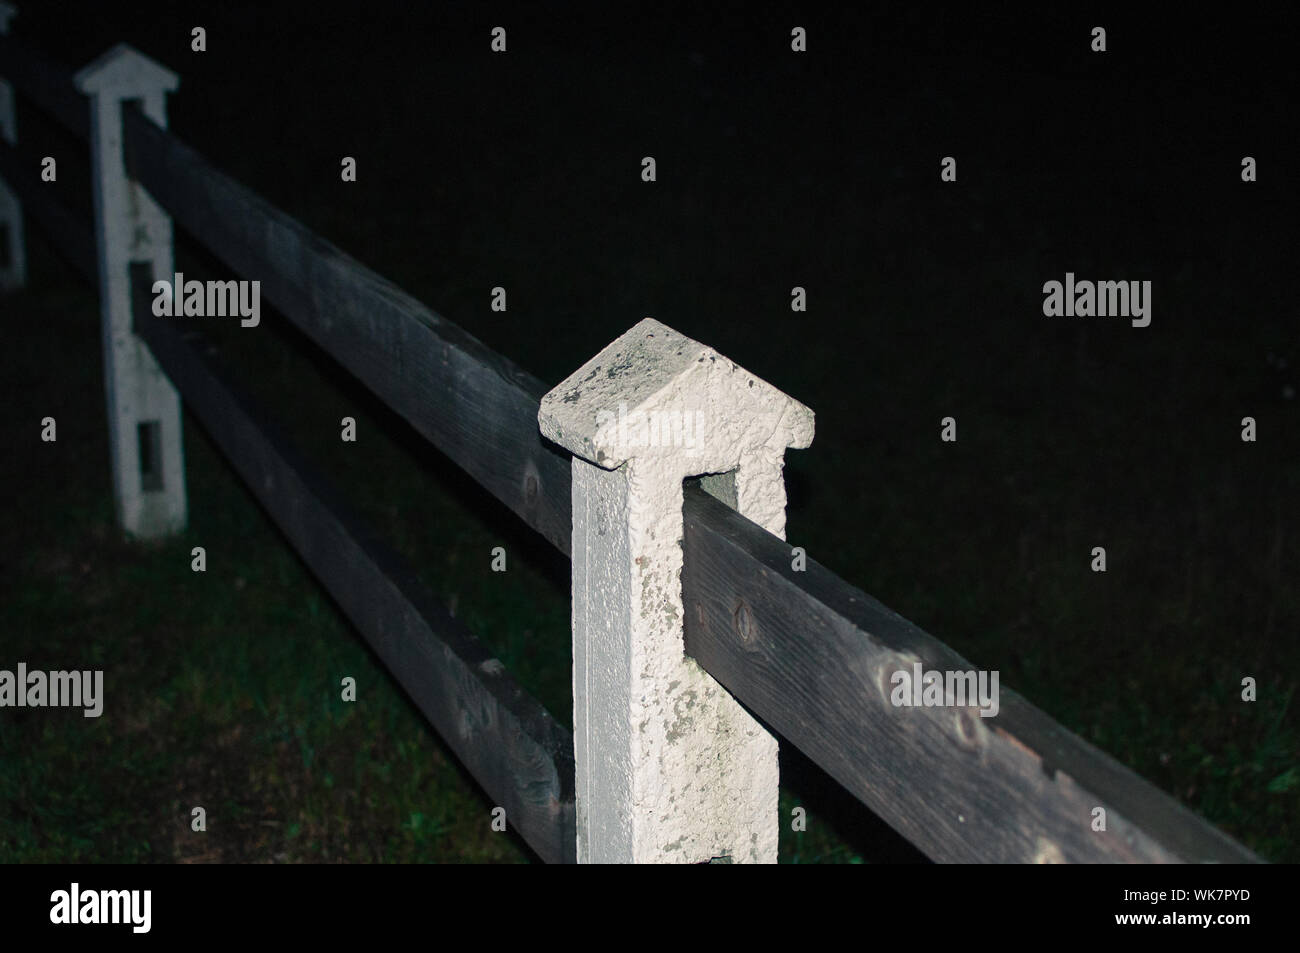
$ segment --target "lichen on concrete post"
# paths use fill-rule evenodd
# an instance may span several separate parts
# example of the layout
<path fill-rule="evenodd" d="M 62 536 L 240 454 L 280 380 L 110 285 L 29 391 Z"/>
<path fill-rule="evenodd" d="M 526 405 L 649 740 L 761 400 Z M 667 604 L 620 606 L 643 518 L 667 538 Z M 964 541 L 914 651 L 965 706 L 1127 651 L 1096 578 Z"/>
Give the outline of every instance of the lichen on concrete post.
<path fill-rule="evenodd" d="M 0 180 L 0 232 L 8 249 L 7 256 L 0 260 L 0 293 L 14 291 L 26 285 L 26 252 L 21 205 L 17 196 L 7 184 Z M 12 146 L 17 143 L 15 92 L 12 85 L 0 77 L 0 139 Z M 0 2 L 0 35 L 8 36 L 12 19 L 17 15 L 17 8 L 10 3 Z"/>
<path fill-rule="evenodd" d="M 186 517 L 180 402 L 178 393 L 132 328 L 132 264 L 148 263 L 154 280 L 170 280 L 173 273 L 172 220 L 139 184 L 128 178 L 123 151 L 122 104 L 138 99 L 145 116 L 166 127 L 166 94 L 178 88 L 177 75 L 122 43 L 76 74 L 76 87 L 90 98 L 94 203 L 112 471 L 119 523 L 128 533 L 141 538 L 162 536 L 184 529 Z"/>
<path fill-rule="evenodd" d="M 782 473 L 785 449 L 811 444 L 814 414 L 804 406 L 711 349 L 647 317 L 542 398 L 538 420 L 544 435 L 572 452 L 573 533 L 572 560 L 577 846 L 579 862 L 776 862 L 778 819 L 777 741 L 684 652 L 681 587 L 684 479 L 704 475 L 706 489 L 776 535 L 784 535 L 786 495 Z"/>

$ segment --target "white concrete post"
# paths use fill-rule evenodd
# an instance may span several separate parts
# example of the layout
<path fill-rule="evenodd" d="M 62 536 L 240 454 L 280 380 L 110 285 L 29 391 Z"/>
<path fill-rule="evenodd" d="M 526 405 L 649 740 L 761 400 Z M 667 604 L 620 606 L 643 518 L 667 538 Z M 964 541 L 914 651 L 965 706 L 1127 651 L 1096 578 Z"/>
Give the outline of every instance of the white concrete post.
<path fill-rule="evenodd" d="M 0 180 L 0 230 L 8 249 L 7 260 L 0 261 L 0 293 L 16 290 L 26 285 L 26 253 L 21 205 L 16 195 L 7 184 Z M 0 138 L 12 146 L 17 142 L 15 95 L 12 85 L 0 78 Z M 9 35 L 11 21 L 17 14 L 17 6 L 0 1 L 0 35 Z"/>
<path fill-rule="evenodd" d="M 178 87 L 177 75 L 122 43 L 76 74 L 76 87 L 90 97 L 93 176 L 105 376 L 114 485 L 119 521 L 125 530 L 138 537 L 157 537 L 184 529 L 186 518 L 180 400 L 143 342 L 132 333 L 132 263 L 152 265 L 152 280 L 171 280 L 173 274 L 172 221 L 141 186 L 127 178 L 123 152 L 122 108 L 125 100 L 140 100 L 143 112 L 157 124 L 166 127 L 165 96 Z"/>
<path fill-rule="evenodd" d="M 714 351 L 647 317 L 544 397 L 538 413 L 542 433 L 574 454 L 572 563 L 577 841 L 578 862 L 702 862 L 725 857 L 734 862 L 776 862 L 778 819 L 777 743 L 719 684 L 684 653 L 681 587 L 684 478 L 713 473 L 705 488 L 778 536 L 784 534 L 786 494 L 782 475 L 786 447 L 808 447 L 813 436 L 813 412 Z"/>

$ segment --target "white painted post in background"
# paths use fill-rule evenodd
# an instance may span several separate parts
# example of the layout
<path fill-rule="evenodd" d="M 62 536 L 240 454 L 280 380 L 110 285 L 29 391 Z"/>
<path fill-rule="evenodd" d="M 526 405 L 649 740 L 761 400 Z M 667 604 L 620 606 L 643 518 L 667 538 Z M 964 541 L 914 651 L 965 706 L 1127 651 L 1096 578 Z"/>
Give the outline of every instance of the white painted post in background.
<path fill-rule="evenodd" d="M 572 560 L 577 846 L 578 862 L 776 862 L 778 819 L 777 743 L 721 686 L 684 653 L 681 586 L 684 478 L 708 474 L 706 489 L 773 533 L 785 535 L 784 451 L 811 444 L 814 416 L 808 408 L 750 374 L 717 352 L 647 317 L 542 398 L 538 419 L 543 434 L 572 452 L 573 545 Z"/>
<path fill-rule="evenodd" d="M 140 100 L 143 112 L 158 125 L 166 127 L 165 96 L 178 87 L 178 76 L 125 44 L 120 44 L 76 74 L 76 87 L 90 97 L 94 195 L 105 372 L 113 475 L 119 522 L 127 532 L 139 537 L 161 536 L 184 529 L 186 516 L 180 401 L 178 394 L 132 328 L 131 264 L 144 262 L 152 265 L 152 281 L 173 279 L 172 220 L 139 185 L 127 177 L 123 153 L 122 109 L 125 100 Z"/>
<path fill-rule="evenodd" d="M 4 234 L 8 252 L 8 259 L 0 262 L 0 293 L 16 290 L 26 285 L 26 253 L 21 205 L 16 194 L 0 179 L 0 233 Z M 11 84 L 0 78 L 0 139 L 14 146 L 17 142 L 15 93 Z M 9 35 L 11 21 L 17 14 L 17 6 L 0 1 L 0 35 Z"/>

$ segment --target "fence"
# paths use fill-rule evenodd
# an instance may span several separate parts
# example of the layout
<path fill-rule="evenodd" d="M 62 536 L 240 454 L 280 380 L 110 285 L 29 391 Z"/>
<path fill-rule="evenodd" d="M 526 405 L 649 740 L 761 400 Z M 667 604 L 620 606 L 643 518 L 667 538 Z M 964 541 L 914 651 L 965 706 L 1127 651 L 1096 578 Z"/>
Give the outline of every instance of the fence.
<path fill-rule="evenodd" d="M 100 288 L 115 494 L 122 526 L 139 537 L 172 533 L 186 522 L 179 400 L 183 400 L 418 707 L 528 844 L 546 861 L 775 861 L 777 825 L 776 731 L 936 862 L 1255 861 L 1254 854 L 1005 688 L 996 717 L 984 719 L 973 702 L 898 708 L 890 699 L 895 672 L 974 670 L 957 653 L 810 559 L 796 572 L 784 540 L 783 450 L 812 441 L 812 412 L 703 345 L 647 318 L 552 390 L 225 175 L 166 130 L 165 95 L 177 86 L 175 74 L 122 45 L 75 74 L 7 35 L 14 8 L 0 3 L 0 228 L 7 237 L 0 288 L 23 285 L 23 214 L 48 234 L 69 263 Z M 154 278 L 171 278 L 173 220 L 238 274 L 260 279 L 263 293 L 295 325 L 573 563 L 575 732 L 571 734 L 521 688 L 459 622 L 425 593 L 401 558 L 376 538 L 228 376 L 197 334 L 151 312 Z M 38 182 L 39 160 L 19 146 L 10 84 L 92 148 L 96 215 L 93 229 L 67 212 Z M 628 431 L 627 417 L 663 425 Z"/>

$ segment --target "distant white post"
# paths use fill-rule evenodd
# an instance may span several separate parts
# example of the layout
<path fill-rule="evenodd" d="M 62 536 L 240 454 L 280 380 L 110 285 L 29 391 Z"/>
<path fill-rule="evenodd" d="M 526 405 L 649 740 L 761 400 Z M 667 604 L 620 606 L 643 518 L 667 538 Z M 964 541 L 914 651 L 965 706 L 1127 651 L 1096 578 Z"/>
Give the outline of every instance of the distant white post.
<path fill-rule="evenodd" d="M 782 473 L 786 448 L 809 446 L 813 433 L 813 412 L 709 348 L 647 317 L 545 396 L 538 412 L 542 433 L 574 454 L 572 563 L 577 843 L 578 862 L 775 862 L 779 828 L 777 743 L 723 688 L 684 653 L 682 587 L 683 479 L 706 474 L 705 488 L 778 536 L 784 534 L 786 497 Z"/>
<path fill-rule="evenodd" d="M 186 518 L 180 399 L 142 341 L 132 333 L 132 264 L 145 263 L 152 267 L 150 280 L 171 280 L 173 272 L 172 222 L 141 186 L 128 178 L 124 162 L 122 112 L 124 101 L 139 100 L 145 116 L 166 127 L 166 94 L 178 88 L 178 76 L 125 44 L 120 44 L 76 74 L 76 87 L 90 97 L 94 195 L 105 373 L 113 478 L 119 521 L 126 531 L 138 537 L 157 537 L 184 529 Z"/>
<path fill-rule="evenodd" d="M 26 285 L 26 254 L 21 205 L 16 194 L 0 179 L 0 232 L 7 247 L 7 258 L 0 260 L 0 293 L 16 290 Z M 16 115 L 14 89 L 10 83 L 0 78 L 0 139 L 13 146 L 17 141 Z M 11 21 L 17 14 L 17 6 L 0 1 L 0 35 L 9 35 Z"/>

